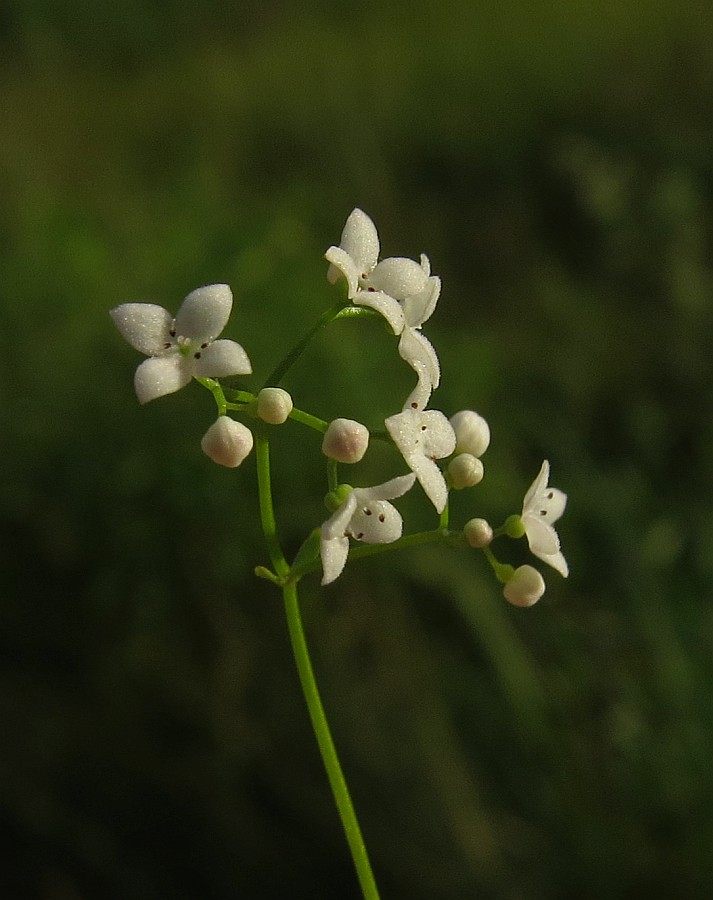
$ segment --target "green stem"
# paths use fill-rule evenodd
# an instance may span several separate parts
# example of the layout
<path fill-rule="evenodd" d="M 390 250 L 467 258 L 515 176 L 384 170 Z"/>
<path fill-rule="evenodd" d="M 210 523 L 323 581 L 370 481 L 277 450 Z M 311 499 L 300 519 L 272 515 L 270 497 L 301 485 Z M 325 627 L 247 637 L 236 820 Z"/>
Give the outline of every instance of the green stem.
<path fill-rule="evenodd" d="M 290 351 L 270 374 L 262 387 L 278 386 L 280 382 L 287 372 L 302 354 L 311 341 L 320 330 L 338 318 L 371 317 L 379 314 L 367 307 L 351 306 L 345 306 L 344 301 L 340 301 L 323 313 L 312 327 Z"/>
<path fill-rule="evenodd" d="M 285 577 L 289 574 L 290 568 L 286 560 L 279 542 L 272 498 L 270 459 L 269 441 L 266 429 L 260 422 L 254 428 L 260 513 L 262 527 L 271 561 L 275 571 L 280 577 Z"/>
<path fill-rule="evenodd" d="M 277 386 L 287 372 L 301 355 L 315 335 L 324 327 L 337 317 L 344 307 L 345 302 L 341 301 L 324 312 L 313 326 L 289 352 L 270 374 L 265 382 L 263 387 Z"/>
<path fill-rule="evenodd" d="M 299 606 L 296 581 L 287 581 L 283 590 L 286 614 L 293 652 L 313 728 L 335 801 L 345 833 L 360 884 L 364 900 L 379 900 L 379 895 L 359 825 L 330 731 L 316 682 L 304 633 Z"/>

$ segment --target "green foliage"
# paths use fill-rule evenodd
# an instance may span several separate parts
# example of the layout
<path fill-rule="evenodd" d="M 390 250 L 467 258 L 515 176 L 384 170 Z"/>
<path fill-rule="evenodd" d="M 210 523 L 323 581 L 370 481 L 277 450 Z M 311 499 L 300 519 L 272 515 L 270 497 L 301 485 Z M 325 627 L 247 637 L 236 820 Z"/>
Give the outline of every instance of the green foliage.
<path fill-rule="evenodd" d="M 252 573 L 267 557 L 258 532 L 253 460 L 228 473 L 203 457 L 198 443 L 215 412 L 198 386 L 139 408 L 130 386 L 137 355 L 115 334 L 106 311 L 130 299 L 173 307 L 196 285 L 226 280 L 237 297 L 227 336 L 242 342 L 254 364 L 251 390 L 334 298 L 321 256 L 356 203 L 378 222 L 386 253 L 427 251 L 445 289 L 429 334 L 440 351 L 445 376 L 433 404 L 448 411 L 471 406 L 487 417 L 493 433 L 483 484 L 454 498 L 457 521 L 519 512 L 523 492 L 546 456 L 571 502 L 559 529 L 572 572 L 529 611 L 508 608 L 481 558 L 426 547 L 357 562 L 323 594 L 304 578 L 306 624 L 324 699 L 385 898 L 709 896 L 711 888 L 713 718 L 710 705 L 713 451 L 711 347 L 713 324 L 710 19 L 665 3 L 483 3 L 299 4 L 8 2 L 1 17 L 3 136 L 0 146 L 0 300 L 5 338 L 0 367 L 3 550 L 0 554 L 0 703 L 3 709 L 0 895 L 11 897 L 205 898 L 350 897 L 356 887 L 300 697 L 276 591 Z M 377 422 L 409 391 L 412 379 L 380 322 L 337 322 L 290 374 L 285 386 L 313 413 Z M 284 544 L 292 555 L 325 514 L 323 473 L 312 454 L 317 440 L 289 422 L 274 433 L 275 491 Z M 432 525 L 426 505 L 409 497 L 409 512 Z"/>

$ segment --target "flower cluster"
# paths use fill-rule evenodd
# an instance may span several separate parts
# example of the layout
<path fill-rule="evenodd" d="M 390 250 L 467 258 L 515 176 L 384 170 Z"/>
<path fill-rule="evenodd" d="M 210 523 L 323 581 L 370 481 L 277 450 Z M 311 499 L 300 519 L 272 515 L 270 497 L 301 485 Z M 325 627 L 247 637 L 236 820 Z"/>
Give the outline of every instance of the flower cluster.
<path fill-rule="evenodd" d="M 545 586 L 541 574 L 527 563 L 516 568 L 496 560 L 491 546 L 496 537 L 527 538 L 531 553 L 566 577 L 568 570 L 554 525 L 565 510 L 566 494 L 549 486 L 549 464 L 546 460 L 524 498 L 521 513 L 509 516 L 498 529 L 481 518 L 471 518 L 459 532 L 449 525 L 449 493 L 475 487 L 485 476 L 481 458 L 491 444 L 488 422 L 474 410 L 461 410 L 450 417 L 428 406 L 442 376 L 436 349 L 421 330 L 435 311 L 441 292 L 441 279 L 431 273 L 429 258 L 422 254 L 418 261 L 403 257 L 380 258 L 380 241 L 374 222 L 357 208 L 348 217 L 339 243 L 326 250 L 328 282 L 346 281 L 346 299 L 333 318 L 348 308 L 356 318 L 368 310 L 381 314 L 398 340 L 398 354 L 416 374 L 416 383 L 405 401 L 374 430 L 344 416 L 325 422 L 294 406 L 289 392 L 269 383 L 256 392 L 224 388 L 218 379 L 252 374 L 251 362 L 240 343 L 219 337 L 229 321 L 233 300 L 230 288 L 222 283 L 199 288 L 187 295 L 175 317 L 158 304 L 124 303 L 110 312 L 122 336 L 148 358 L 137 367 L 133 384 L 141 404 L 179 390 L 194 379 L 213 393 L 219 414 L 200 442 L 203 450 L 215 462 L 230 469 L 241 465 L 255 447 L 254 433 L 291 420 L 321 432 L 321 451 L 327 459 L 329 517 L 318 530 L 318 542 L 307 539 L 291 568 L 283 559 L 273 573 L 259 566 L 259 572 L 281 583 L 299 578 L 321 565 L 324 586 L 339 578 L 349 557 L 351 540 L 375 545 L 394 545 L 444 539 L 482 550 L 502 585 L 505 598 L 514 605 L 530 606 L 542 596 Z M 338 466 L 358 464 L 364 457 L 374 437 L 391 441 L 408 471 L 371 488 L 339 483 Z M 403 537 L 403 517 L 391 502 L 411 490 L 417 482 L 440 518 L 432 532 Z M 258 441 L 258 468 L 262 468 L 261 503 L 273 503 L 264 486 L 269 457 L 261 454 Z M 281 378 L 308 343 L 305 339 L 274 372 Z"/>

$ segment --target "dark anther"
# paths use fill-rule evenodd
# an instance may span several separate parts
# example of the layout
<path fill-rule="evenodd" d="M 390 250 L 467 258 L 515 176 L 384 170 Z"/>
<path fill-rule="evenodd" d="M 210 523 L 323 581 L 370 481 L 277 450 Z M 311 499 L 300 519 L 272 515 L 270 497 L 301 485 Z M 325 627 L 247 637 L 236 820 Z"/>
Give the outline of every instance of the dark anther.
<path fill-rule="evenodd" d="M 365 515 L 370 516 L 372 515 L 372 511 L 368 508 L 365 508 L 364 511 Z"/>
<path fill-rule="evenodd" d="M 363 538 L 364 534 L 365 533 L 361 532 L 360 533 L 356 535 L 356 539 L 360 540 Z"/>
<path fill-rule="evenodd" d="M 208 343 L 205 343 L 201 344 L 201 349 L 206 349 L 208 347 Z"/>
<path fill-rule="evenodd" d="M 416 409 L 418 409 L 418 403 L 414 401 L 414 402 L 411 403 L 411 408 Z"/>
<path fill-rule="evenodd" d="M 164 342 L 164 349 L 168 349 L 171 347 L 171 343 L 170 342 L 166 342 L 165 344 Z"/>
<path fill-rule="evenodd" d="M 194 355 L 195 360 L 196 359 L 200 359 L 201 358 L 201 354 L 200 352 L 196 352 Z"/>
<path fill-rule="evenodd" d="M 175 337 L 176 336 L 176 332 L 175 330 L 171 330 L 169 333 L 171 337 Z"/>
<path fill-rule="evenodd" d="M 382 514 L 380 514 L 378 518 L 381 523 L 383 523 L 385 520 L 385 516 L 382 512 Z"/>

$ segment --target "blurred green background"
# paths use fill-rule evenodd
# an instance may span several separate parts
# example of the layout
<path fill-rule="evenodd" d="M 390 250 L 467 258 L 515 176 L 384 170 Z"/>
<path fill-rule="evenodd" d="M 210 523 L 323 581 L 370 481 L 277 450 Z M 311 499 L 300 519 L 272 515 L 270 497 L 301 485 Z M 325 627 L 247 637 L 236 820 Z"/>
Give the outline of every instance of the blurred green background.
<path fill-rule="evenodd" d="M 356 898 L 356 883 L 299 691 L 278 593 L 251 573 L 266 557 L 258 529 L 253 457 L 235 472 L 210 464 L 198 443 L 216 411 L 198 385 L 140 408 L 131 387 L 139 355 L 121 340 L 106 312 L 125 300 L 153 301 L 172 309 L 197 285 L 225 280 L 237 296 L 227 335 L 244 344 L 256 372 L 240 384 L 256 388 L 294 339 L 335 299 L 322 257 L 356 204 L 375 218 L 385 255 L 428 255 L 445 288 L 428 332 L 445 370 L 434 408 L 477 408 L 494 431 L 482 485 L 455 498 L 455 517 L 515 513 L 544 456 L 571 502 L 559 529 L 572 574 L 567 582 L 548 572 L 546 597 L 530 611 L 508 607 L 481 556 L 428 548 L 354 563 L 333 587 L 320 593 L 314 576 L 303 581 L 304 620 L 324 698 L 385 900 L 709 897 L 713 891 L 712 657 L 713 327 L 713 16 L 705 4 L 595 2 L 297 2 L 6 0 L 0 12 L 0 307 L 4 345 L 1 366 L 0 895 L 10 900 Z M 285 381 L 300 406 L 328 419 L 341 414 L 370 422 L 397 409 L 414 380 L 379 322 L 342 323 L 323 336 Z M 290 550 L 323 518 L 323 471 L 314 437 L 289 424 L 274 435 L 275 485 L 282 533 Z M 401 504 L 414 528 L 433 522 L 416 492 Z M 393 477 L 392 458 L 376 454 L 363 479 Z"/>

